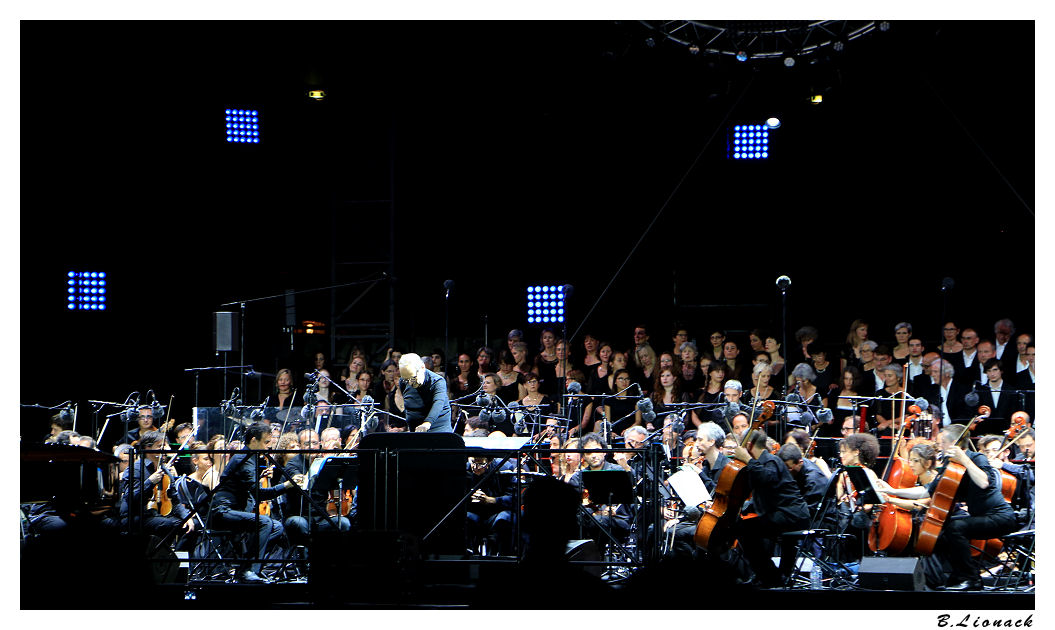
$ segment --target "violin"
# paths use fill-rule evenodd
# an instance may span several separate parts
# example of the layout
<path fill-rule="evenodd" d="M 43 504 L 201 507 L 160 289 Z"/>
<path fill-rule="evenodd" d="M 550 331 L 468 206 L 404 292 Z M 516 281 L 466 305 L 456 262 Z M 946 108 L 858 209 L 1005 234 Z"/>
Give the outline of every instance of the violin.
<path fill-rule="evenodd" d="M 735 458 L 728 461 L 720 474 L 711 504 L 702 515 L 694 535 L 694 542 L 699 548 L 706 549 L 714 553 L 720 553 L 733 542 L 732 532 L 740 518 L 740 513 L 747 498 L 747 474 L 742 474 L 747 465 Z M 752 405 L 751 425 L 741 438 L 739 446 L 743 446 L 753 431 L 758 430 L 773 414 L 776 404 L 771 400 L 766 400 L 761 403 L 763 410 L 756 419 L 757 406 Z"/>
<path fill-rule="evenodd" d="M 349 515 L 351 502 L 353 497 L 353 493 L 351 489 L 344 489 L 342 497 L 338 500 L 337 496 L 339 492 L 338 490 L 331 490 L 327 502 L 327 513 L 331 516 L 345 516 Z"/>

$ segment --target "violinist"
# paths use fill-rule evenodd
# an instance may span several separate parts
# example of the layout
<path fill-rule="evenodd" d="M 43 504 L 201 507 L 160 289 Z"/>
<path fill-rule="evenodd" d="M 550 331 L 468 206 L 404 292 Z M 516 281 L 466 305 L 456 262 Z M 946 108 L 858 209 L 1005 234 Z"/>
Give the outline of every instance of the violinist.
<path fill-rule="evenodd" d="M 1014 512 L 1002 496 L 1000 478 L 984 454 L 962 450 L 969 440 L 967 426 L 952 424 L 942 428 L 938 436 L 938 447 L 946 462 L 929 485 L 895 490 L 881 480 L 876 484 L 883 491 L 896 497 L 911 499 L 926 499 L 933 496 L 950 461 L 962 465 L 966 470 L 956 490 L 951 514 L 944 521 L 933 552 L 947 561 L 953 570 L 944 589 L 948 590 L 980 590 L 982 586 L 977 567 L 972 563 L 970 540 L 998 538 L 1014 531 L 1018 527 Z M 968 517 L 954 517 L 960 502 L 966 502 Z"/>
<path fill-rule="evenodd" d="M 181 527 L 186 534 L 194 531 L 194 522 L 187 518 L 191 511 L 180 502 L 175 489 L 170 483 L 176 479 L 174 473 L 162 459 L 162 453 L 147 453 L 133 461 L 120 477 L 122 500 L 120 514 L 123 528 L 128 527 L 130 519 L 133 529 L 140 527 L 147 533 L 163 536 L 175 528 Z M 168 444 L 164 434 L 159 431 L 147 431 L 133 446 L 146 450 L 168 450 Z M 171 503 L 171 510 L 166 516 L 161 513 L 169 510 L 161 503 Z M 165 483 L 166 476 L 169 483 Z"/>
<path fill-rule="evenodd" d="M 283 525 L 292 545 L 309 545 L 312 528 L 316 531 L 332 531 L 335 523 L 341 532 L 351 530 L 351 520 L 342 514 L 336 514 L 336 508 L 329 516 L 314 507 L 309 507 L 309 503 L 300 492 L 284 494 L 278 498 L 282 506 Z M 311 465 L 306 474 L 305 467 L 309 466 L 301 453 L 281 455 L 279 459 L 287 473 L 295 479 L 307 480 L 306 486 L 310 489 L 310 496 L 316 505 L 336 506 L 336 503 L 328 504 L 330 493 L 313 488 L 315 478 L 328 458 L 336 454 L 320 454 Z M 300 450 L 300 439 L 307 437 L 311 446 L 312 433 L 316 441 L 320 438 L 313 431 L 305 437 L 305 430 L 298 436 L 287 432 L 279 442 L 278 450 Z M 335 450 L 340 448 L 340 433 L 334 426 L 324 430 L 322 448 Z M 318 449 L 321 443 L 317 442 L 312 447 Z M 354 516 L 348 504 L 349 516 Z"/>
<path fill-rule="evenodd" d="M 787 433 L 784 444 L 789 444 L 794 443 L 798 446 L 806 464 L 807 469 L 814 467 L 818 469 L 827 478 L 831 476 L 831 471 L 827 463 L 822 458 L 811 455 L 811 450 L 815 444 L 815 440 L 805 429 L 796 429 Z"/>
<path fill-rule="evenodd" d="M 141 405 L 137 410 L 138 413 L 137 418 L 138 427 L 127 432 L 121 443 L 126 443 L 130 444 L 137 440 L 140 440 L 147 432 L 158 430 L 154 422 L 154 408 L 150 405 Z"/>
<path fill-rule="evenodd" d="M 772 563 L 770 549 L 774 540 L 784 532 L 808 528 L 810 520 L 809 509 L 787 467 L 780 459 L 769 451 L 766 446 L 767 436 L 764 431 L 755 430 L 748 437 L 746 446 L 736 446 L 734 457 L 747 465 L 745 469 L 752 494 L 751 504 L 758 518 L 740 519 L 736 526 L 736 538 L 755 575 L 757 582 L 763 587 L 782 587 L 793 568 L 796 557 L 796 541 L 786 537 L 782 543 L 780 566 L 779 571 Z"/>
<path fill-rule="evenodd" d="M 273 440 L 269 425 L 257 421 L 245 429 L 246 447 L 233 455 L 220 477 L 219 483 L 213 495 L 210 510 L 211 522 L 218 527 L 237 531 L 254 532 L 257 544 L 250 544 L 248 553 L 255 558 L 265 558 L 269 548 L 282 537 L 284 529 L 281 523 L 253 512 L 258 502 L 274 498 L 287 491 L 294 485 L 288 480 L 268 488 L 260 488 L 259 480 L 262 475 L 257 466 L 258 455 L 253 451 L 265 451 L 270 449 Z M 238 576 L 241 581 L 258 583 L 266 581 L 259 574 L 263 563 L 257 562 L 246 565 Z M 263 472 L 270 474 L 269 466 L 264 468 Z M 268 462 L 266 457 L 260 456 L 262 462 Z M 304 479 L 293 478 L 299 483 Z"/>
<path fill-rule="evenodd" d="M 879 478 L 871 468 L 875 465 L 879 450 L 878 438 L 869 433 L 851 433 L 840 442 L 839 447 L 840 461 L 843 467 L 856 466 L 862 467 L 874 485 Z M 841 526 L 840 530 L 844 529 L 847 520 L 859 534 L 871 525 L 871 513 L 862 510 L 863 500 L 858 498 L 856 490 L 851 482 L 847 473 L 841 472 L 836 491 Z"/>
<path fill-rule="evenodd" d="M 584 533 L 603 544 L 607 538 L 600 534 L 599 528 L 608 529 L 617 540 L 623 540 L 630 531 L 630 513 L 627 505 L 603 505 L 604 497 L 584 497 L 584 505 L 591 509 L 593 518 L 584 528 Z M 588 452 L 583 454 L 585 467 L 573 473 L 568 482 L 583 496 L 585 490 L 582 479 L 583 470 L 597 471 L 606 470 L 622 471 L 622 467 L 604 460 L 608 446 L 603 437 L 596 433 L 589 433 L 581 438 L 581 447 Z"/>
<path fill-rule="evenodd" d="M 491 476 L 474 492 L 466 511 L 466 527 L 467 543 L 470 548 L 477 547 L 483 540 L 487 540 L 488 552 L 497 551 L 499 555 L 505 555 L 512 550 L 514 526 L 514 517 L 513 484 L 503 484 L 499 471 L 515 471 L 516 467 L 515 461 L 509 460 L 499 468 L 499 463 L 488 457 L 470 457 L 467 466 L 467 489 L 474 487 L 484 475 L 490 472 Z"/>

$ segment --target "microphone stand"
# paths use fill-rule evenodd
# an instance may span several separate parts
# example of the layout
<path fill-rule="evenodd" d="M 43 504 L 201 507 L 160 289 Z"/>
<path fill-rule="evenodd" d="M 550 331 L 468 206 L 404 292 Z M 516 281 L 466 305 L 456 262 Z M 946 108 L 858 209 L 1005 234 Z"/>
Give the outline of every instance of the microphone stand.
<path fill-rule="evenodd" d="M 253 365 L 240 365 L 238 366 L 221 366 L 207 367 L 187 368 L 182 371 L 187 372 L 194 372 L 195 382 L 195 388 L 194 407 L 199 407 L 199 385 L 200 375 L 202 371 L 224 370 L 223 371 L 235 369 L 241 370 L 244 369 L 253 370 Z M 240 391 L 244 391 L 244 387 L 243 385 Z"/>
<path fill-rule="evenodd" d="M 375 277 L 377 273 L 358 281 L 321 287 L 285 292 L 280 294 L 253 298 L 240 299 L 221 304 L 220 306 L 239 306 L 240 312 L 240 343 L 241 363 L 245 364 L 246 346 L 245 341 L 246 319 L 246 304 L 251 303 L 282 299 L 299 294 L 327 290 L 331 291 L 339 288 L 369 284 L 362 294 L 346 307 L 345 312 L 357 303 L 375 285 L 386 279 L 392 279 L 387 272 L 379 272 L 381 277 Z M 293 343 L 294 327 L 289 327 L 291 354 L 293 350 Z M 240 391 L 245 391 L 245 374 L 240 377 Z M 253 366 L 243 366 L 251 369 Z"/>
<path fill-rule="evenodd" d="M 948 292 L 954 285 L 951 278 L 945 278 L 942 282 L 940 292 L 942 299 L 940 330 L 938 338 L 938 352 L 939 356 L 937 360 L 942 361 L 939 364 L 939 377 L 937 383 L 937 410 L 941 413 L 944 408 L 944 403 L 942 395 L 942 384 L 944 381 L 944 325 L 946 320 L 948 297 Z M 946 418 L 942 417 L 941 424 L 951 422 L 951 418 Z M 950 381 L 949 389 L 951 395 L 952 384 Z"/>
<path fill-rule="evenodd" d="M 778 287 L 781 292 L 782 311 L 781 318 L 782 349 L 784 350 L 786 360 L 790 358 L 790 351 L 787 342 L 787 289 L 790 285 L 790 281 L 787 285 L 781 285 L 778 277 Z M 778 427 L 780 435 L 786 435 L 786 414 L 781 414 Z M 781 379 L 782 383 L 782 391 L 781 398 L 786 398 L 788 391 L 788 379 L 785 377 Z"/>

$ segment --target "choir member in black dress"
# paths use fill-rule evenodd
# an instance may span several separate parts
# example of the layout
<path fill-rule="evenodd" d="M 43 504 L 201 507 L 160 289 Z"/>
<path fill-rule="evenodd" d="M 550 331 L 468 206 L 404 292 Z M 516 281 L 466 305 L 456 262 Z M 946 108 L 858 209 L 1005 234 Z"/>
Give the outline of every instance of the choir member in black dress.
<path fill-rule="evenodd" d="M 848 365 L 854 365 L 865 370 L 870 368 L 861 368 L 864 361 L 861 356 L 860 351 L 862 344 L 868 340 L 868 323 L 861 319 L 855 319 L 851 324 L 840 359 L 841 368 L 845 368 Z M 873 343 L 873 350 L 876 345 Z"/>
<path fill-rule="evenodd" d="M 558 360 L 556 348 L 557 336 L 553 329 L 547 327 L 541 332 L 540 339 L 541 346 L 539 354 L 535 358 L 535 371 L 539 376 L 539 386 L 542 393 L 555 400 L 561 393 L 557 378 L 556 368 Z"/>
<path fill-rule="evenodd" d="M 498 376 L 500 377 L 502 385 L 499 389 L 499 396 L 507 405 L 511 402 L 518 401 L 528 393 L 524 384 L 524 375 L 515 371 L 516 362 L 512 354 L 507 350 L 500 352 L 498 364 L 499 366 Z"/>
<path fill-rule="evenodd" d="M 895 325 L 894 334 L 896 342 L 892 350 L 893 361 L 900 365 L 904 365 L 908 360 L 910 352 L 908 344 L 912 334 L 912 325 L 907 322 L 900 322 Z"/>

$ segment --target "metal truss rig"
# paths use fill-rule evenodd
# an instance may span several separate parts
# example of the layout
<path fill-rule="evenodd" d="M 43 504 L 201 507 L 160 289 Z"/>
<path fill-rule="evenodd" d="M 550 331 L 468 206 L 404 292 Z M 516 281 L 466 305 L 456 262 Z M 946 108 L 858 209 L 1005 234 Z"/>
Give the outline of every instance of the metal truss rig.
<path fill-rule="evenodd" d="M 642 25 L 659 35 L 653 40 L 666 41 L 685 47 L 690 53 L 735 57 L 746 54 L 746 59 L 775 59 L 809 57 L 828 47 L 839 53 L 848 42 L 873 32 L 889 28 L 888 22 L 840 20 L 812 21 L 730 21 L 702 22 L 690 20 L 642 21 Z"/>

